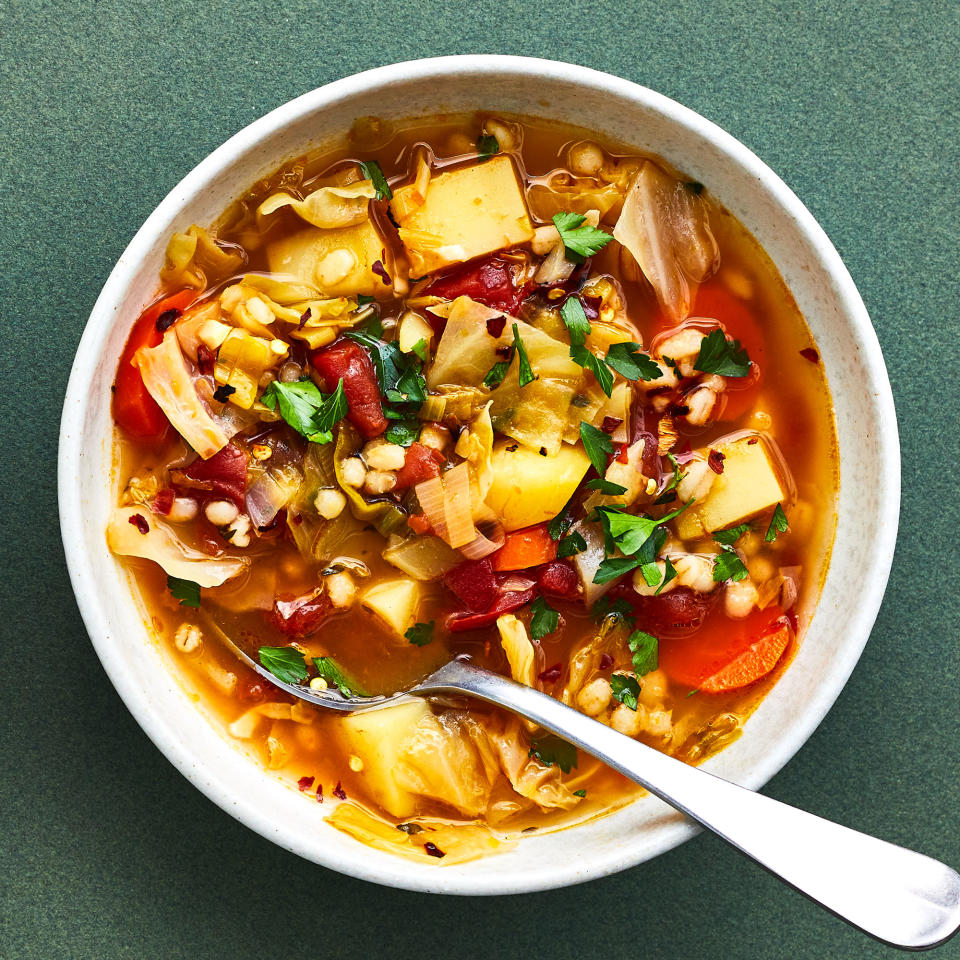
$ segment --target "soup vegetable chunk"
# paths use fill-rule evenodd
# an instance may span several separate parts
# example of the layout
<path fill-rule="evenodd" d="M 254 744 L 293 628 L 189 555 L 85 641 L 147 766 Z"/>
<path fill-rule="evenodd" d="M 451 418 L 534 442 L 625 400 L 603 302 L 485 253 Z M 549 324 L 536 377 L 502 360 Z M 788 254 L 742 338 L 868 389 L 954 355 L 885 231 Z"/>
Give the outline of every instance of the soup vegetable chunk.
<path fill-rule="evenodd" d="M 480 115 L 417 121 L 398 129 L 364 117 L 336 147 L 292 161 L 251 189 L 212 227 L 193 226 L 171 237 L 158 298 L 134 324 L 118 368 L 114 391 L 119 487 L 107 543 L 132 571 L 155 630 L 197 697 L 232 737 L 328 815 L 329 822 L 366 844 L 439 864 L 486 855 L 528 831 L 556 827 L 613 809 L 637 795 L 633 786 L 572 746 L 507 713 L 479 703 L 402 702 L 359 715 L 328 714 L 296 700 L 237 661 L 224 644 L 229 637 L 281 681 L 363 695 L 407 688 L 454 656 L 463 656 L 549 694 L 628 736 L 695 763 L 730 742 L 789 661 L 815 603 L 832 536 L 836 479 L 832 417 L 819 358 L 800 315 L 767 255 L 707 190 L 663 163 L 546 122 Z"/>

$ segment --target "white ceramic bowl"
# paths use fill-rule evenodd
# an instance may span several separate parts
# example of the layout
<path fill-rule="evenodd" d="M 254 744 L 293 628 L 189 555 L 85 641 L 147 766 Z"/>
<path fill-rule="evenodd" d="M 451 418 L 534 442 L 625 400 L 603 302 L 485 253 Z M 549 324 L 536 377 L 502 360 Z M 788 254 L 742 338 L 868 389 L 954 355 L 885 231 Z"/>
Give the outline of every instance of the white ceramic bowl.
<path fill-rule="evenodd" d="M 741 739 L 705 764 L 712 773 L 758 789 L 788 761 L 814 730 L 838 695 L 863 650 L 881 601 L 894 548 L 899 512 L 899 449 L 892 395 L 878 343 L 863 304 L 835 248 L 802 203 L 772 171 L 733 137 L 683 106 L 634 83 L 570 64 L 522 58 L 472 55 L 394 64 L 334 82 L 285 104 L 238 133 L 190 172 L 161 203 L 132 240 L 105 285 L 83 333 L 67 391 L 60 438 L 59 490 L 62 533 L 72 584 L 92 642 L 111 680 L 139 724 L 178 769 L 217 804 L 263 836 L 310 860 L 356 877 L 414 890 L 464 894 L 516 893 L 562 886 L 618 871 L 656 856 L 695 834 L 696 828 L 659 801 L 646 797 L 605 818 L 556 833 L 525 837 L 512 851 L 460 865 L 420 864 L 364 847 L 322 821 L 329 808 L 305 801 L 229 743 L 188 699 L 148 634 L 125 572 L 107 550 L 104 531 L 112 504 L 110 385 L 131 323 L 157 290 L 157 274 L 170 232 L 214 221 L 237 195 L 284 160 L 342 136 L 359 115 L 394 118 L 483 109 L 554 118 L 592 129 L 663 157 L 700 181 L 751 230 L 776 263 L 804 313 L 821 353 L 834 398 L 841 467 L 838 525 L 832 560 L 817 612 L 793 663 L 750 720 Z"/>

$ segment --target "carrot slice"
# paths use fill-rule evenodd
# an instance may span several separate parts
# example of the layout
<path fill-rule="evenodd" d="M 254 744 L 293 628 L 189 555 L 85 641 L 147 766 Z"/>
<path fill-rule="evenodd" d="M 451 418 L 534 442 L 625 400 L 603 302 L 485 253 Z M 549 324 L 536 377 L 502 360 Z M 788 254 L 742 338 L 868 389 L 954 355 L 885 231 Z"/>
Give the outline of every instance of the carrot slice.
<path fill-rule="evenodd" d="M 524 569 L 554 560 L 557 554 L 557 544 L 550 536 L 546 524 L 539 524 L 506 534 L 504 545 L 491 557 L 495 571 L 508 571 Z"/>
<path fill-rule="evenodd" d="M 739 689 L 755 682 L 768 674 L 777 664 L 785 651 L 790 639 L 790 630 L 785 622 L 779 629 L 763 635 L 747 649 L 722 669 L 702 682 L 699 689 L 707 693 L 720 693 Z"/>

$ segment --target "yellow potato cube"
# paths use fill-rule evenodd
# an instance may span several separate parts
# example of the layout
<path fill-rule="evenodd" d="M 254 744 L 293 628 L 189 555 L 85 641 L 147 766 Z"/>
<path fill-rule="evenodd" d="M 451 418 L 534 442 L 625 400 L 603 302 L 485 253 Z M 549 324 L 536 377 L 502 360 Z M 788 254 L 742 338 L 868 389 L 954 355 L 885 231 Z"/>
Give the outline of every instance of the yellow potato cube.
<path fill-rule="evenodd" d="M 759 435 L 741 437 L 731 442 L 714 444 L 713 448 L 724 454 L 723 472 L 715 478 L 708 494 L 702 502 L 694 504 L 677 518 L 676 529 L 681 539 L 693 539 L 726 528 L 744 521 L 784 500 L 786 494 L 779 470 L 767 442 Z"/>
<path fill-rule="evenodd" d="M 422 206 L 411 202 L 408 194 L 417 189 L 414 183 L 397 189 L 391 207 L 400 228 L 399 234 L 408 254 L 412 275 L 417 276 L 518 244 L 531 241 L 533 233 L 524 195 L 513 162 L 509 156 L 501 155 L 484 162 L 458 168 L 432 177 Z"/>
<path fill-rule="evenodd" d="M 268 244 L 267 253 L 270 272 L 290 275 L 303 282 L 314 284 L 326 297 L 352 297 L 360 294 L 382 298 L 393 295 L 393 283 L 383 283 L 383 277 L 374 272 L 373 265 L 378 261 L 384 265 L 386 243 L 371 220 L 356 225 L 333 229 L 308 228 Z"/>
<path fill-rule="evenodd" d="M 377 616 L 402 639 L 404 634 L 415 622 L 416 612 L 420 597 L 420 588 L 418 583 L 411 579 L 403 578 L 376 584 L 366 591 L 361 598 L 362 605 Z"/>
<path fill-rule="evenodd" d="M 590 467 L 590 460 L 580 445 L 562 444 L 558 452 L 544 457 L 538 450 L 510 441 L 501 440 L 495 445 L 492 460 L 494 480 L 486 498 L 487 505 L 500 516 L 508 532 L 552 519 L 560 512 Z"/>

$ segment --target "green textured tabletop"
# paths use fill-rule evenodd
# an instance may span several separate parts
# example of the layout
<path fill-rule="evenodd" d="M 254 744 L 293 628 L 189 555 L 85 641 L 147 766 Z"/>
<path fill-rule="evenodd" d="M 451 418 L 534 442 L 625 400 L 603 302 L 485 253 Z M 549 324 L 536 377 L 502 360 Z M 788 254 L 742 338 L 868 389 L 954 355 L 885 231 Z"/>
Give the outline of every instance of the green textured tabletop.
<path fill-rule="evenodd" d="M 0 319 L 0 360 L 3 374 L 2 527 L 3 772 L 0 776 L 0 958 L 95 958 L 442 957 L 848 958 L 893 955 L 793 893 L 712 838 L 702 836 L 655 861 L 588 885 L 535 895 L 483 899 L 438 898 L 384 889 L 326 871 L 270 845 L 211 804 L 163 759 L 130 717 L 92 653 L 68 583 L 56 515 L 55 465 L 58 419 L 69 366 L 89 310 L 119 254 L 154 206 L 187 171 L 236 130 L 284 101 L 340 76 L 392 61 L 462 52 L 502 52 L 570 60 L 645 83 L 714 120 L 748 145 L 795 189 L 832 238 L 861 290 L 883 346 L 896 398 L 904 456 L 904 499 L 899 544 L 884 607 L 862 660 L 833 710 L 800 754 L 765 789 L 770 795 L 960 866 L 958 503 L 958 225 L 960 8 L 955 0 L 753 0 L 605 0 L 560 5 L 521 0 L 405 0 L 261 3 L 9 0 L 0 5 Z M 958 940 L 940 950 L 942 957 L 960 957 Z"/>

